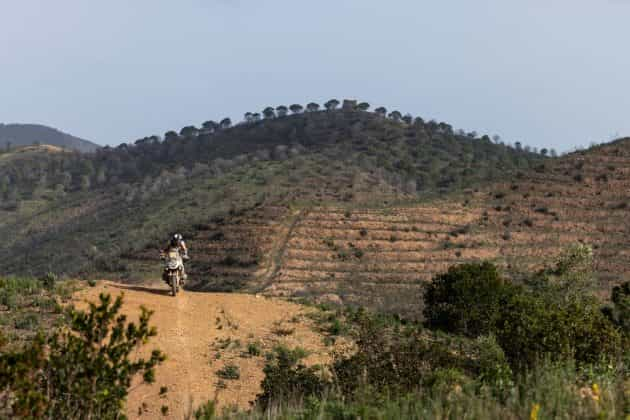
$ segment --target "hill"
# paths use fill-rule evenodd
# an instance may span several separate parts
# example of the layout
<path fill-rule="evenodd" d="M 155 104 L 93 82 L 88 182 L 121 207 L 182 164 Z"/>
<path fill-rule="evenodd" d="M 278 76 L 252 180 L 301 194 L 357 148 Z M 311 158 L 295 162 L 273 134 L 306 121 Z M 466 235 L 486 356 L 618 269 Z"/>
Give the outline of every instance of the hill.
<path fill-rule="evenodd" d="M 100 147 L 91 142 L 62 132 L 56 129 L 42 125 L 34 124 L 0 124 L 0 149 L 5 149 L 11 147 L 16 147 L 45 144 L 59 147 L 80 152 L 93 152 Z"/>
<path fill-rule="evenodd" d="M 6 239 L 0 247 L 0 272 L 15 273 L 53 271 L 62 274 L 104 275 L 133 281 L 160 276 L 156 252 L 172 232 L 180 230 L 189 241 L 195 259 L 190 265 L 191 287 L 201 291 L 259 290 L 271 294 L 327 296 L 331 300 L 361 303 L 391 299 L 397 308 L 405 308 L 405 301 L 395 297 L 402 291 L 406 300 L 415 299 L 419 283 L 434 271 L 469 255 L 444 242 L 444 237 L 483 216 L 483 187 L 503 179 L 520 178 L 543 168 L 550 158 L 492 141 L 486 136 L 456 132 L 447 124 L 354 108 L 300 113 L 257 119 L 252 117 L 239 124 L 205 122 L 200 130 L 192 126 L 166 133 L 163 140 L 156 135 L 114 148 L 103 148 L 93 155 L 51 154 L 26 164 L 0 166 L 0 232 Z M 409 252 L 395 256 L 399 248 Z M 486 254 L 470 252 L 472 258 Z"/>

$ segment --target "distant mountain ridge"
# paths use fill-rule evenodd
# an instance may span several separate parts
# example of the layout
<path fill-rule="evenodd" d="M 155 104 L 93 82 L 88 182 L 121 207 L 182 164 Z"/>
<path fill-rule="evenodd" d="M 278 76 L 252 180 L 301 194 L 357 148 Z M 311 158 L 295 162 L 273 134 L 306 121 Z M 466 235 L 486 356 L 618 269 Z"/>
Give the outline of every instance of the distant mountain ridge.
<path fill-rule="evenodd" d="M 8 144 L 12 147 L 28 146 L 35 144 L 46 144 L 74 150 L 85 153 L 94 151 L 100 147 L 96 144 L 84 139 L 79 138 L 50 127 L 44 125 L 34 124 L 4 124 L 0 123 L 0 148 L 6 148 Z"/>

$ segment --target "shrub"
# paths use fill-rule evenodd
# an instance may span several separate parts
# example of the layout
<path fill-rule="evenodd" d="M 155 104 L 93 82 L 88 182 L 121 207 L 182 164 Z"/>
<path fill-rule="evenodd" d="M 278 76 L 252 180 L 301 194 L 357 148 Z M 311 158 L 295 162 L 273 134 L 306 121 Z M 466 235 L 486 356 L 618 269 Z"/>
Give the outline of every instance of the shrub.
<path fill-rule="evenodd" d="M 616 355 L 621 347 L 621 336 L 609 319 L 602 313 L 596 300 L 585 293 L 579 293 L 590 280 L 587 272 L 589 249 L 584 247 L 574 247 L 565 253 L 554 268 L 537 274 L 534 281 L 528 281 L 530 290 L 500 279 L 494 266 L 489 263 L 463 265 L 450 268 L 447 273 L 439 275 L 426 287 L 424 313 L 427 326 L 472 337 L 493 333 L 511 366 L 518 369 L 529 368 L 542 359 L 556 360 L 573 358 L 579 363 L 592 363 L 604 358 Z"/>
<path fill-rule="evenodd" d="M 463 372 L 459 369 L 455 368 L 438 368 L 429 373 L 423 381 L 422 385 L 430 391 L 432 395 L 446 395 L 456 388 L 471 382 L 471 379 Z"/>
<path fill-rule="evenodd" d="M 506 356 L 503 350 L 497 341 L 494 335 L 479 336 L 474 343 L 475 357 L 478 380 L 491 386 L 493 390 L 503 391 L 513 384 L 512 379 L 512 371 L 510 367 Z"/>
<path fill-rule="evenodd" d="M 254 343 L 249 343 L 247 349 L 248 354 L 251 356 L 258 356 L 262 353 L 261 352 L 260 344 L 256 342 Z"/>
<path fill-rule="evenodd" d="M 42 288 L 42 283 L 36 279 L 31 277 L 11 277 L 1 278 L 0 276 L 0 299 L 6 296 L 13 295 L 19 296 L 30 295 L 34 295 L 40 292 Z"/>
<path fill-rule="evenodd" d="M 593 262 L 593 252 L 590 246 L 578 243 L 571 246 L 560 256 L 553 267 L 544 269 L 540 271 L 526 280 L 527 285 L 538 293 L 541 298 L 552 301 L 562 300 L 566 301 L 573 298 L 588 297 L 595 288 L 596 284 L 596 280 L 592 270 Z"/>
<path fill-rule="evenodd" d="M 36 313 L 28 312 L 30 313 L 26 313 L 18 315 L 14 321 L 14 328 L 21 330 L 32 330 L 36 329 L 39 324 L 39 319 Z"/>
<path fill-rule="evenodd" d="M 240 378 L 240 368 L 236 365 L 232 364 L 228 364 L 224 366 L 224 367 L 217 371 L 217 374 L 220 378 L 225 379 L 232 380 L 236 380 Z"/>
<path fill-rule="evenodd" d="M 287 401 L 297 400 L 309 397 L 321 397 L 330 384 L 327 380 L 323 379 L 319 367 L 307 367 L 299 362 L 304 356 L 304 351 L 300 349 L 291 350 L 282 346 L 274 348 L 274 353 L 269 357 L 269 361 L 264 368 L 265 377 L 261 384 L 262 392 L 257 395 L 256 402 L 263 410 L 268 409 L 272 404 Z"/>
<path fill-rule="evenodd" d="M 577 363 L 595 363 L 601 358 L 610 357 L 618 352 L 621 344 L 620 335 L 609 320 L 601 312 L 595 300 L 583 299 L 574 299 L 568 302 L 561 301 L 551 302 L 532 292 L 524 291 L 509 297 L 503 304 L 494 332 L 512 367 L 521 368 L 533 367 L 541 359 L 560 360 L 574 357 Z"/>
<path fill-rule="evenodd" d="M 612 309 L 611 316 L 612 321 L 619 326 L 626 336 L 630 339 L 630 282 L 626 282 L 621 285 L 613 287 L 611 299 L 614 305 Z"/>
<path fill-rule="evenodd" d="M 339 335 L 343 333 L 347 330 L 345 326 L 343 324 L 338 318 L 334 318 L 331 323 L 327 330 L 329 334 L 335 336 Z"/>
<path fill-rule="evenodd" d="M 50 272 L 46 273 L 41 279 L 42 284 L 46 289 L 51 290 L 53 289 L 58 280 L 58 276 L 54 273 Z"/>
<path fill-rule="evenodd" d="M 355 319 L 355 341 L 356 351 L 350 356 L 337 356 L 332 367 L 336 386 L 346 397 L 356 396 L 357 392 L 368 389 L 376 393 L 384 395 L 410 392 L 421 385 L 425 375 L 439 367 L 458 368 L 462 367 L 459 359 L 440 342 L 426 340 L 417 329 L 412 328 L 401 331 L 398 324 L 391 326 L 385 324 L 376 317 L 365 314 L 359 314 Z"/>
<path fill-rule="evenodd" d="M 113 303 L 110 295 L 101 295 L 99 304 L 90 304 L 89 312 L 68 309 L 69 327 L 46 339 L 41 335 L 22 350 L 0 354 L 0 388 L 9 392 L 0 395 L 0 400 L 10 394 L 12 398 L 7 403 L 14 417 L 76 418 L 78 412 L 84 418 L 117 418 L 123 415 L 122 409 L 132 378 L 140 374 L 146 382 L 154 382 L 154 367 L 166 358 L 159 350 L 153 350 L 149 359 L 141 358 L 131 360 L 130 356 L 151 337 L 156 335 L 156 329 L 149 326 L 150 312 L 142 308 L 139 324 L 127 323 L 125 316 L 118 313 L 123 303 L 120 296 Z"/>
<path fill-rule="evenodd" d="M 480 264 L 467 264 L 451 267 L 447 273 L 437 275 L 432 282 L 426 285 L 424 299 L 425 306 L 423 311 L 427 327 L 440 329 L 449 332 L 462 334 L 473 337 L 491 332 L 498 317 L 502 303 L 514 287 L 500 277 L 496 267 L 492 263 L 485 262 Z"/>
<path fill-rule="evenodd" d="M 195 420 L 211 420 L 215 419 L 216 409 L 216 403 L 213 401 L 207 401 L 195 410 L 194 415 Z"/>

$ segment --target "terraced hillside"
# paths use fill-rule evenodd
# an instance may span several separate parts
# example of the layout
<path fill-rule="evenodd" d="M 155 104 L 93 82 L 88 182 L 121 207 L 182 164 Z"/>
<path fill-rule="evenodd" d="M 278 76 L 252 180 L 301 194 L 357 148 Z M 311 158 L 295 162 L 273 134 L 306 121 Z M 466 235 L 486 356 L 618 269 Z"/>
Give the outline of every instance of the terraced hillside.
<path fill-rule="evenodd" d="M 493 260 L 511 274 L 541 269 L 572 243 L 582 242 L 593 245 L 597 272 L 603 290 L 630 276 L 630 226 L 627 221 L 629 215 L 630 167 L 630 140 L 624 140 L 586 152 L 573 154 L 509 181 L 445 199 L 425 203 L 379 209 L 366 207 L 317 207 L 306 209 L 295 224 L 282 257 L 281 269 L 265 289 L 269 294 L 295 296 L 323 296 L 332 301 L 373 306 L 404 313 L 418 315 L 422 284 L 452 264 L 482 260 Z"/>
<path fill-rule="evenodd" d="M 413 316 L 419 315 L 422 285 L 452 264 L 491 259 L 511 275 L 543 268 L 572 243 L 583 242 L 593 245 L 597 272 L 603 290 L 629 276 L 628 206 L 630 182 L 630 140 L 624 140 L 586 152 L 576 153 L 548 163 L 534 171 L 514 176 L 512 180 L 436 199 L 414 200 L 399 193 L 402 202 L 389 204 L 331 203 L 327 205 L 263 206 L 198 227 L 190 245 L 197 259 L 191 265 L 192 288 L 203 290 L 227 290 L 241 288 L 277 296 L 314 297 L 332 302 L 365 305 Z"/>

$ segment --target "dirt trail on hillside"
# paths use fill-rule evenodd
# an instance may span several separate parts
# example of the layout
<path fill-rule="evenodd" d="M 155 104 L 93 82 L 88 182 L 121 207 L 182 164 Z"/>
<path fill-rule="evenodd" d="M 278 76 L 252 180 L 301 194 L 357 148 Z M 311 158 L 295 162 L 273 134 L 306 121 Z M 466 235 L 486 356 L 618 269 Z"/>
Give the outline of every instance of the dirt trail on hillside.
<path fill-rule="evenodd" d="M 140 286 L 126 285 L 108 282 L 101 282 L 95 287 L 83 290 L 74 297 L 78 307 L 85 307 L 85 301 L 97 302 L 99 293 L 109 293 L 115 296 L 124 292 L 123 311 L 131 321 L 137 321 L 141 304 L 154 312 L 150 324 L 157 327 L 158 333 L 139 354 L 148 355 L 155 347 L 166 353 L 167 359 L 156 371 L 156 382 L 151 385 L 143 384 L 138 381 L 132 385 L 127 404 L 127 415 L 131 418 L 165 418 L 182 419 L 201 403 L 215 399 L 220 407 L 235 405 L 245 409 L 260 390 L 260 383 L 263 378 L 264 354 L 280 343 L 292 347 L 301 346 L 311 353 L 306 360 L 307 364 L 327 363 L 329 350 L 323 344 L 322 336 L 315 332 L 311 320 L 305 316 L 311 309 L 281 300 L 241 294 L 219 294 L 184 292 L 175 298 L 171 297 L 163 284 Z M 238 366 L 241 378 L 234 380 L 218 378 L 217 371 L 229 364 Z M 250 343 L 258 343 L 261 349 L 260 355 L 252 358 L 246 349 Z M 162 416 L 162 407 L 168 407 L 168 416 Z M 166 395 L 160 395 L 160 387 L 167 387 Z"/>

